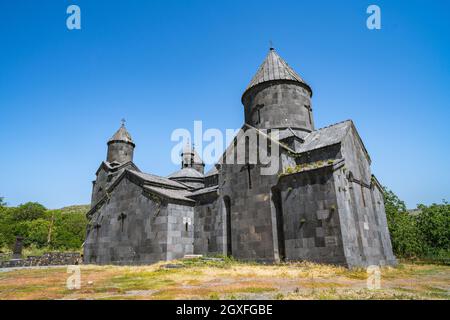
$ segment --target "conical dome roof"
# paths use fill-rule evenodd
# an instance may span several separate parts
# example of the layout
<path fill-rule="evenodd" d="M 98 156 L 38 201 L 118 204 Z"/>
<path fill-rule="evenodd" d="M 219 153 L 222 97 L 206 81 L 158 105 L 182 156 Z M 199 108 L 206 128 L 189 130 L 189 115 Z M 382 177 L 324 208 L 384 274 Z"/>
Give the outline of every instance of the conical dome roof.
<path fill-rule="evenodd" d="M 134 143 L 129 133 L 126 129 L 123 123 L 121 126 L 116 132 L 110 139 L 108 142 L 108 144 L 114 142 L 123 142 L 131 144 L 134 146 Z"/>
<path fill-rule="evenodd" d="M 310 88 L 302 78 L 289 66 L 285 60 L 278 55 L 274 48 L 270 48 L 269 52 L 264 61 L 259 68 L 257 72 L 250 82 L 245 91 L 244 94 L 250 89 L 261 83 L 270 81 L 279 80 L 288 80 L 298 82 Z"/>

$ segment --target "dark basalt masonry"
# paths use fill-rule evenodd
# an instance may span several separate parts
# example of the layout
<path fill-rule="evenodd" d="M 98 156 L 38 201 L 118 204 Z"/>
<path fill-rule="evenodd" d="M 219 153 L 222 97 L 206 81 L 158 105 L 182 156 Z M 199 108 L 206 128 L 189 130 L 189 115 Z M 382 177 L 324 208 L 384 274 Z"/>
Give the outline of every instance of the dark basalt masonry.
<path fill-rule="evenodd" d="M 3 261 L 0 261 L 0 268 L 26 267 L 38 266 L 69 265 L 77 265 L 82 263 L 81 255 L 79 253 L 61 252 L 49 252 L 51 253 L 46 253 L 41 256 L 29 256 L 23 259 L 11 259 Z M 2 258 L 0 254 L 0 260 Z"/>
<path fill-rule="evenodd" d="M 108 142 L 107 160 L 100 165 L 93 185 L 91 210 L 87 214 L 90 221 L 84 246 L 84 262 L 96 264 L 147 264 L 159 261 L 181 258 L 187 254 L 213 255 L 218 254 L 231 255 L 237 259 L 273 262 L 280 261 L 305 260 L 349 266 L 392 265 L 396 263 L 388 231 L 381 186 L 370 171 L 371 160 L 353 123 L 349 120 L 315 130 L 311 105 L 312 90 L 306 83 L 272 48 L 243 95 L 245 121 L 242 131 L 212 170 L 205 174 L 202 160 L 192 146 L 186 146 L 182 153 L 182 169 L 167 177 L 161 177 L 141 172 L 133 162 L 134 141 L 123 125 Z M 257 131 L 257 142 L 246 141 L 248 150 L 257 145 L 278 145 L 280 150 L 278 171 L 272 175 L 260 175 L 261 163 L 251 164 L 247 161 L 242 164 L 229 164 L 224 160 L 235 145 L 245 138 L 249 129 Z M 261 133 L 265 129 L 279 129 L 280 134 L 278 140 L 271 139 Z"/>

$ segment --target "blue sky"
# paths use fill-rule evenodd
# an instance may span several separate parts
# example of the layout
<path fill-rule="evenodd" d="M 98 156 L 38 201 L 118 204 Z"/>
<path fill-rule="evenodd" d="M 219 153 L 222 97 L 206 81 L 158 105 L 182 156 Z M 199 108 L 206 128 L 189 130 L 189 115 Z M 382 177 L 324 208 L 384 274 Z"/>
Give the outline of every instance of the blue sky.
<path fill-rule="evenodd" d="M 373 173 L 412 207 L 419 203 L 428 204 L 450 198 L 450 108 L 450 1 L 444 1 L 207 1 L 101 1 L 97 0 L 11 1 L 0 1 L 0 138 L 0 194 L 11 205 L 35 200 L 50 208 L 89 203 L 93 175 L 106 155 L 106 141 L 118 128 L 122 117 L 127 118 L 127 126 L 136 143 L 135 162 L 144 171 L 166 176 L 179 168 L 171 162 L 170 153 L 175 143 L 170 141 L 171 132 L 178 127 L 193 130 L 193 120 L 202 120 L 204 128 L 239 128 L 243 122 L 243 108 L 240 101 L 241 95 L 267 53 L 270 39 L 279 53 L 314 89 L 313 107 L 316 126 L 320 127 L 352 118 L 371 156 Z M 382 30 L 373 31 L 366 29 L 366 8 L 371 4 L 379 4 L 382 14 Z M 82 30 L 69 31 L 66 27 L 66 8 L 71 4 L 80 5 L 82 15 Z"/>

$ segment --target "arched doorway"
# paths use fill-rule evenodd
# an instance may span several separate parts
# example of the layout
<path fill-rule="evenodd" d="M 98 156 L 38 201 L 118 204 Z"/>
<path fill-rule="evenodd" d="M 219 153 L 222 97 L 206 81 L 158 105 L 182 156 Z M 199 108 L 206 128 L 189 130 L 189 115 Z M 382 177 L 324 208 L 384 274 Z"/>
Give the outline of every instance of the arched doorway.
<path fill-rule="evenodd" d="M 226 255 L 231 257 L 232 253 L 232 247 L 231 226 L 231 202 L 230 197 L 226 196 L 225 196 L 223 200 L 224 200 L 226 220 L 226 241 L 227 245 L 226 250 Z"/>

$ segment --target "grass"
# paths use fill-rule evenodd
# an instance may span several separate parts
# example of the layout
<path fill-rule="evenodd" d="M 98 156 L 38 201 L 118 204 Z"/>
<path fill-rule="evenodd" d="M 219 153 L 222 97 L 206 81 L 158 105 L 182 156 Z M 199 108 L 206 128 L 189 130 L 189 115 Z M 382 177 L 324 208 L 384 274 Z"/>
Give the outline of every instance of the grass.
<path fill-rule="evenodd" d="M 41 256 L 45 254 L 45 253 L 54 252 L 77 252 L 82 253 L 81 249 L 69 249 L 63 250 L 59 249 L 55 249 L 48 247 L 39 247 L 35 246 L 31 245 L 33 246 L 24 247 L 22 251 L 22 258 L 25 258 L 31 256 Z M 6 247 L 2 247 L 1 249 L 0 247 L 0 252 L 3 252 L 4 255 L 2 260 L 9 260 L 12 256 L 12 252 L 11 248 Z"/>
<path fill-rule="evenodd" d="M 397 268 L 386 267 L 381 269 L 381 289 L 371 290 L 367 289 L 367 272 L 363 269 L 355 269 L 349 270 L 341 267 L 304 262 L 266 265 L 249 262 L 240 262 L 232 259 L 216 260 L 206 260 L 197 258 L 167 262 L 163 262 L 148 266 L 101 266 L 85 265 L 81 266 L 81 288 L 77 290 L 68 290 L 65 282 L 70 275 L 65 267 L 15 270 L 6 272 L 0 272 L 0 299 L 180 299 L 299 299 L 450 299 L 450 266 L 402 262 Z M 167 269 L 166 264 L 176 264 L 179 268 Z"/>
<path fill-rule="evenodd" d="M 72 214 L 76 214 L 80 213 L 85 214 L 89 211 L 90 207 L 90 205 L 74 205 L 72 206 L 64 207 L 60 209 L 59 210 L 63 213 Z"/>

